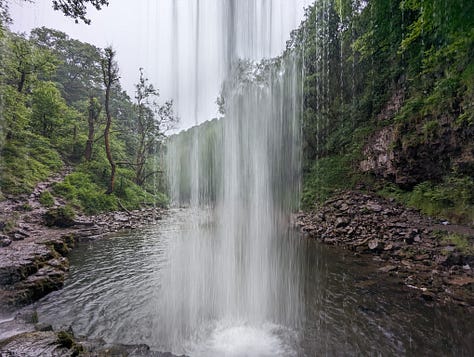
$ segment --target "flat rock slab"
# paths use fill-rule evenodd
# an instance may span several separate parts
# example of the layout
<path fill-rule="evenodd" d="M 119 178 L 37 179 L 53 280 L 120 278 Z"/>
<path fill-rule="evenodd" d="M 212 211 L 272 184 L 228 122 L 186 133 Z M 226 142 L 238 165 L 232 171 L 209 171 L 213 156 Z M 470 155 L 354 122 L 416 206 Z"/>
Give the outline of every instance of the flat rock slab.
<path fill-rule="evenodd" d="M 0 354 L 7 356 L 22 356 L 26 357 L 47 356 L 73 356 L 74 351 L 59 345 L 58 341 L 58 337 L 56 333 L 51 331 L 40 331 L 36 332 L 28 332 L 17 335 L 0 342 Z"/>

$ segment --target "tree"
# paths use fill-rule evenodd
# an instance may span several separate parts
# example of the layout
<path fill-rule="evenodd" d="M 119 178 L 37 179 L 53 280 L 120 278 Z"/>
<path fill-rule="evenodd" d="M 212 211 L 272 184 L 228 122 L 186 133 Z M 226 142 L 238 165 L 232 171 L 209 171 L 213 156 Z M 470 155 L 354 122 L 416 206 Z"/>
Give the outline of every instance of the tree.
<path fill-rule="evenodd" d="M 31 113 L 31 109 L 27 105 L 27 100 L 26 96 L 18 92 L 13 86 L 3 85 L 0 88 L 2 94 L 0 98 L 1 102 L 1 111 L 0 130 L 2 134 L 0 138 L 0 145 L 4 139 L 8 140 L 20 136 L 22 132 L 26 129 L 29 123 Z"/>
<path fill-rule="evenodd" d="M 92 5 L 95 9 L 100 10 L 105 6 L 108 6 L 109 2 L 108 0 L 53 0 L 53 8 L 56 10 L 62 11 L 65 16 L 75 19 L 76 24 L 81 20 L 86 24 L 90 24 L 90 19 L 86 18 L 87 12 L 87 6 L 88 4 Z"/>
<path fill-rule="evenodd" d="M 167 131 L 174 127 L 178 119 L 174 114 L 172 101 L 167 101 L 164 105 L 159 105 L 156 100 L 159 98 L 159 92 L 148 81 L 143 72 L 143 68 L 139 68 L 140 74 L 139 82 L 136 86 L 136 93 L 135 97 L 136 101 L 137 119 L 135 125 L 135 130 L 137 138 L 137 146 L 134 165 L 135 169 L 135 183 L 142 186 L 147 178 L 156 172 L 145 173 L 146 164 L 151 154 L 156 153 L 156 147 L 163 139 Z"/>
<path fill-rule="evenodd" d="M 90 24 L 91 20 L 86 17 L 87 13 L 87 5 L 89 4 L 95 8 L 96 10 L 100 10 L 104 7 L 109 5 L 109 0 L 53 0 L 52 2 L 54 10 L 60 11 L 66 16 L 74 19 L 77 24 L 81 20 L 86 24 Z M 7 23 L 11 22 L 8 4 L 9 0 L 0 0 L 0 25 L 2 22 Z M 21 0 L 27 2 L 33 2 L 33 0 Z"/>
<path fill-rule="evenodd" d="M 30 41 L 40 48 L 49 49 L 59 60 L 56 70 L 52 77 L 53 80 L 61 84 L 60 88 L 63 96 L 69 105 L 85 99 L 91 95 L 98 96 L 102 89 L 101 56 L 100 49 L 92 45 L 71 38 L 63 32 L 44 27 L 31 30 Z"/>
<path fill-rule="evenodd" d="M 7 24 L 11 23 L 11 18 L 9 12 L 8 2 L 5 0 L 0 0 L 0 31 L 3 31 L 4 29 L 5 24 Z"/>
<path fill-rule="evenodd" d="M 40 82 L 33 91 L 32 96 L 32 116 L 31 125 L 36 132 L 41 135 L 50 139 L 54 138 L 56 133 L 64 123 L 64 119 L 66 114 L 67 108 L 66 104 L 59 91 L 52 82 Z"/>
<path fill-rule="evenodd" d="M 118 66 L 115 60 L 115 51 L 110 47 L 106 47 L 101 62 L 103 78 L 105 89 L 105 99 L 106 125 L 104 131 L 104 140 L 107 159 L 110 165 L 111 169 L 109 184 L 106 193 L 109 194 L 113 193 L 115 182 L 116 164 L 112 156 L 110 145 L 110 131 L 112 123 L 112 118 L 110 108 L 110 99 L 112 87 L 119 79 L 119 74 Z"/>
<path fill-rule="evenodd" d="M 9 33 L 7 37 L 7 44 L 8 52 L 5 59 L 6 82 L 16 87 L 18 92 L 22 93 L 29 89 L 29 86 L 40 76 L 47 78 L 55 71 L 58 60 L 49 50 L 40 48 L 36 46 L 20 35 Z"/>
<path fill-rule="evenodd" d="M 92 156 L 92 152 L 94 140 L 95 132 L 95 127 L 97 122 L 102 108 L 100 104 L 97 99 L 90 95 L 89 101 L 88 116 L 88 137 L 85 150 L 84 156 L 86 161 L 90 161 Z"/>

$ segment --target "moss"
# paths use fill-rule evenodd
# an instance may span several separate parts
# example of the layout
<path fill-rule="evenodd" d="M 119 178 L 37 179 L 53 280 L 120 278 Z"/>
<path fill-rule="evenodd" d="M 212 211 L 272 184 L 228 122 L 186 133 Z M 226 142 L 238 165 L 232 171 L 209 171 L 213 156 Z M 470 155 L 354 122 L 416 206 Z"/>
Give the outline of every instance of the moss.
<path fill-rule="evenodd" d="M 3 228 L 3 232 L 8 234 L 9 233 L 13 231 L 16 228 L 17 224 L 17 220 L 18 218 L 16 214 L 14 217 L 8 219 L 4 222 L 5 224 Z"/>
<path fill-rule="evenodd" d="M 57 334 L 57 343 L 60 347 L 72 350 L 71 356 L 77 356 L 81 355 L 82 352 L 84 352 L 84 347 L 76 342 L 75 338 L 74 338 L 73 334 L 67 331 L 59 331 Z"/>
<path fill-rule="evenodd" d="M 19 210 L 26 212 L 32 211 L 33 210 L 32 206 L 28 203 L 24 203 L 20 205 Z"/>
<path fill-rule="evenodd" d="M 423 125 L 423 132 L 425 140 L 426 141 L 432 140 L 436 135 L 438 131 L 439 127 L 439 122 L 436 120 L 432 120 L 427 122 Z"/>
<path fill-rule="evenodd" d="M 71 334 L 65 331 L 59 331 L 57 334 L 58 339 L 57 341 L 58 345 L 65 348 L 70 349 L 75 345 L 74 338 Z"/>

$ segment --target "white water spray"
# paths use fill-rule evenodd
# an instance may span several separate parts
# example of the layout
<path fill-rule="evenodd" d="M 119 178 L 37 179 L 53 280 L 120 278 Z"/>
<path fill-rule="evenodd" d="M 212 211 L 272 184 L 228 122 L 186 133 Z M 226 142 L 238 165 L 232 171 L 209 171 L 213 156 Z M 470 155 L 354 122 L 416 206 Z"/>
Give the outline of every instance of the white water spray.
<path fill-rule="evenodd" d="M 223 32 L 216 46 L 223 51 L 219 67 L 227 79 L 222 86 L 224 118 L 206 123 L 173 137 L 169 142 L 167 162 L 171 197 L 176 205 L 190 205 L 190 226 L 170 241 L 169 265 L 162 283 L 163 294 L 159 307 L 161 319 L 157 338 L 166 350 L 193 355 L 241 355 L 241 351 L 254 351 L 259 355 L 289 355 L 297 353 L 288 349 L 291 339 L 297 338 L 291 333 L 301 322 L 300 256 L 291 240 L 295 238 L 290 227 L 290 214 L 298 205 L 300 163 L 301 61 L 297 54 L 289 54 L 277 60 L 268 60 L 258 64 L 252 59 L 268 57 L 284 47 L 281 23 L 289 18 L 297 25 L 295 5 L 284 1 L 253 0 L 219 2 Z M 196 38 L 195 71 L 204 63 L 199 43 L 206 40 L 199 16 L 207 11 L 201 8 L 195 11 Z M 270 349 L 258 345 L 258 340 L 279 341 Z M 196 0 L 196 6 L 211 6 L 214 1 Z M 199 117 L 201 104 L 195 104 L 195 118 Z M 199 78 L 210 80 L 201 73 L 194 76 L 196 82 Z M 229 346 L 229 336 L 238 336 Z M 264 336 L 260 339 L 251 338 L 255 333 Z"/>

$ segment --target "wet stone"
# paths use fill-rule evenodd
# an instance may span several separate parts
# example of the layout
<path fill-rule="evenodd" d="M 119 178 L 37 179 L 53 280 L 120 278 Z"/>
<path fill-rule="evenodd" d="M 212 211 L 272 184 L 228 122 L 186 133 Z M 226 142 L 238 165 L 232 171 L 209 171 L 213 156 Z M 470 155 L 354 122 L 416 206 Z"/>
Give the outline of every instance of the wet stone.
<path fill-rule="evenodd" d="M 371 240 L 368 244 L 369 249 L 374 250 L 378 249 L 379 247 L 379 240 L 377 239 L 373 239 L 375 240 Z"/>
<path fill-rule="evenodd" d="M 336 221 L 336 228 L 344 227 L 348 225 L 348 220 L 342 217 L 338 217 Z"/>
<path fill-rule="evenodd" d="M 125 215 L 121 214 L 115 214 L 113 218 L 114 218 L 115 221 L 122 222 L 127 222 L 129 221 L 129 217 Z"/>
<path fill-rule="evenodd" d="M 388 265 L 383 267 L 382 267 L 378 269 L 381 272 L 385 273 L 396 270 L 397 268 L 397 266 L 393 265 Z"/>
<path fill-rule="evenodd" d="M 382 210 L 382 206 L 374 202 L 369 202 L 368 204 L 367 202 L 366 208 L 374 212 L 381 212 Z"/>
<path fill-rule="evenodd" d="M 2 236 L 4 235 L 0 236 L 0 247 L 5 247 L 9 246 L 12 242 L 10 238 L 7 236 Z"/>
<path fill-rule="evenodd" d="M 25 236 L 15 233 L 9 236 L 11 237 L 13 241 L 17 241 L 24 240 L 25 238 Z"/>

